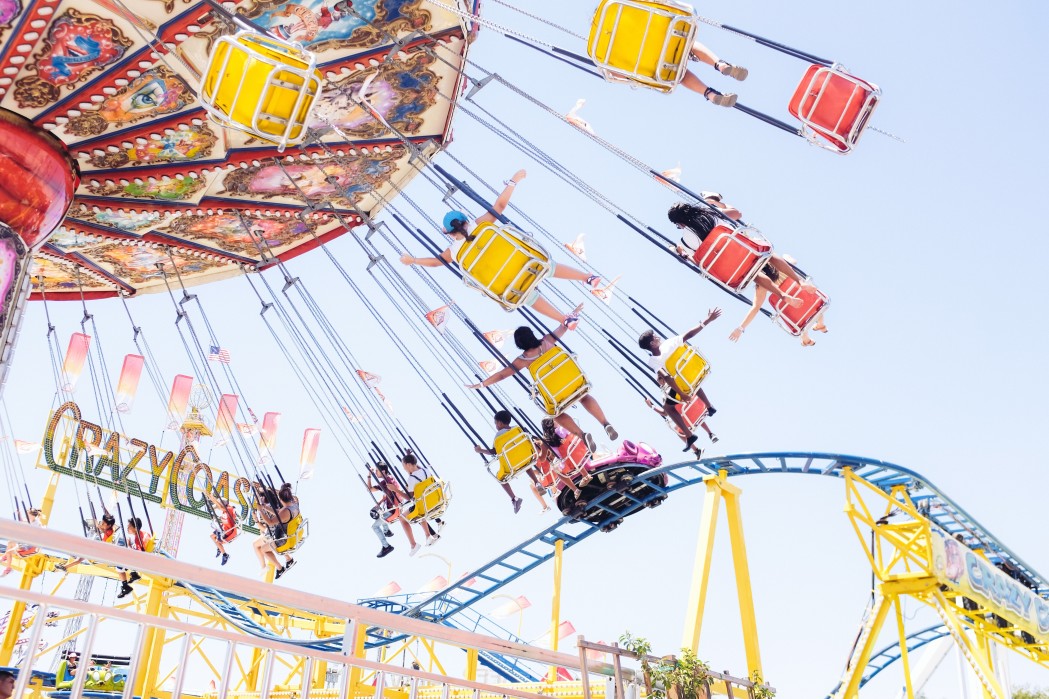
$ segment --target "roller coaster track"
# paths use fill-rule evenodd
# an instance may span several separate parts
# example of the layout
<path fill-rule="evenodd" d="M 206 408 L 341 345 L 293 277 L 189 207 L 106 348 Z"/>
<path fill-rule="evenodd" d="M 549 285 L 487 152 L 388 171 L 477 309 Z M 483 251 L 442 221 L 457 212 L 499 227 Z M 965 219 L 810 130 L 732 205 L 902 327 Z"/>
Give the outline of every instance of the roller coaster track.
<path fill-rule="evenodd" d="M 861 678 L 860 688 L 866 684 L 882 671 L 902 657 L 901 644 L 897 641 L 880 649 L 871 656 Z M 941 624 L 937 624 L 911 634 L 906 637 L 906 646 L 909 653 L 935 641 L 950 635 L 946 627 Z M 841 682 L 827 694 L 826 699 L 832 699 L 841 687 Z"/>
<path fill-rule="evenodd" d="M 949 534 L 963 534 L 967 539 L 976 541 L 993 563 L 1005 561 L 1030 579 L 1038 596 L 1049 597 L 1049 583 L 950 498 L 915 471 L 888 462 L 849 455 L 800 452 L 775 452 L 724 456 L 663 466 L 639 476 L 651 487 L 645 497 L 609 492 L 593 500 L 589 506 L 601 509 L 605 514 L 592 524 L 565 517 L 437 593 L 359 600 L 362 605 L 381 608 L 457 628 L 482 629 L 509 639 L 513 636 L 470 608 L 552 558 L 558 539 L 568 549 L 627 516 L 661 503 L 670 493 L 685 487 L 701 484 L 705 478 L 723 470 L 731 477 L 766 474 L 791 474 L 843 478 L 846 468 L 886 493 L 896 486 L 906 486 L 914 503 L 926 517 Z M 273 632 L 253 620 L 242 609 L 244 600 L 212 590 L 192 589 L 194 594 L 229 622 L 249 634 L 274 636 Z M 493 655 L 480 660 L 506 679 L 532 682 L 535 669 L 509 665 L 506 659 Z M 894 660 L 891 645 L 873 658 L 864 676 L 864 684 Z M 404 637 L 390 637 L 383 629 L 368 629 L 369 648 L 392 643 Z M 301 641 L 310 647 L 329 649 L 341 644 L 341 638 L 336 641 Z M 616 509 L 607 504 L 619 499 Z"/>

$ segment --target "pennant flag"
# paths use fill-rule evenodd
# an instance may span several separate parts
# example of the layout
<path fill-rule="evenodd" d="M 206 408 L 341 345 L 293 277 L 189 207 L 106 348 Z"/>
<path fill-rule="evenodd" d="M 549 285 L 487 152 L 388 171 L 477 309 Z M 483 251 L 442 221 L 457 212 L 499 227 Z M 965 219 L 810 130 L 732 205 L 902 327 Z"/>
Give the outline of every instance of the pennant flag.
<path fill-rule="evenodd" d="M 564 639 L 576 631 L 574 625 L 569 621 L 560 622 L 558 629 L 558 640 L 562 640 Z M 533 645 L 542 646 L 549 646 L 551 642 L 551 635 L 549 630 L 533 642 Z"/>
<path fill-rule="evenodd" d="M 584 242 L 585 233 L 580 233 L 572 243 L 566 243 L 564 244 L 566 248 L 584 262 L 587 260 Z"/>
<path fill-rule="evenodd" d="M 426 313 L 425 318 L 443 335 L 447 321 L 447 314 L 450 306 L 446 305 Z"/>
<path fill-rule="evenodd" d="M 558 666 L 556 669 L 556 681 L 564 681 L 566 682 L 575 680 L 571 673 L 568 669 L 564 667 Z"/>
<path fill-rule="evenodd" d="M 357 370 L 357 374 L 366 385 L 373 387 L 381 383 L 381 376 L 362 370 Z"/>
<path fill-rule="evenodd" d="M 593 289 L 591 293 L 606 304 L 610 305 L 613 297 L 614 288 L 621 278 L 621 275 L 616 277 L 608 284 L 602 288 Z"/>
<path fill-rule="evenodd" d="M 116 397 L 116 411 L 123 413 L 129 412 L 133 404 L 138 388 L 144 363 L 144 356 L 129 353 L 124 360 L 117 386 Z"/>
<path fill-rule="evenodd" d="M 446 587 L 448 583 L 447 579 L 443 576 L 437 575 L 417 591 L 419 593 L 432 593 L 440 591 Z"/>
<path fill-rule="evenodd" d="M 499 606 L 490 613 L 493 618 L 504 618 L 510 616 L 530 607 L 532 603 L 524 596 L 519 596 Z"/>
<path fill-rule="evenodd" d="M 482 335 L 490 342 L 491 342 L 496 349 L 501 349 L 512 332 L 511 330 L 495 330 L 493 331 L 486 332 Z"/>
<path fill-rule="evenodd" d="M 228 350 L 217 345 L 210 345 L 208 360 L 211 361 L 215 361 L 226 364 L 229 364 L 231 360 L 230 354 Z"/>
<path fill-rule="evenodd" d="M 193 377 L 186 375 L 176 375 L 173 381 L 168 404 L 168 413 L 170 421 L 168 429 L 178 429 L 179 426 L 188 406 L 188 402 L 193 383 Z"/>
<path fill-rule="evenodd" d="M 96 457 L 104 457 L 108 455 L 108 452 L 102 445 L 86 444 L 85 447 L 86 452 L 91 456 Z M 116 493 L 115 489 L 112 493 Z"/>
<path fill-rule="evenodd" d="M 675 167 L 667 170 L 662 171 L 660 174 L 667 179 L 680 184 L 682 171 L 680 164 Z"/>
<path fill-rule="evenodd" d="M 476 577 L 472 577 L 462 583 L 462 586 L 465 587 L 471 588 L 477 583 L 478 579 Z M 460 576 L 460 580 L 466 577 L 469 573 L 464 573 Z"/>
<path fill-rule="evenodd" d="M 594 662 L 604 662 L 607 656 L 607 652 L 589 649 L 585 651 L 585 653 L 588 660 Z M 606 641 L 598 641 L 598 644 L 602 645 L 606 645 Z"/>
<path fill-rule="evenodd" d="M 32 442 L 16 439 L 14 439 L 14 445 L 18 454 L 28 454 L 37 451 L 41 446 L 39 442 Z"/>
<path fill-rule="evenodd" d="M 484 360 L 479 362 L 479 365 L 483 371 L 484 371 L 489 375 L 493 374 L 499 370 L 499 365 L 496 361 L 492 360 Z"/>
<path fill-rule="evenodd" d="M 304 433 L 300 461 L 300 469 L 299 480 L 305 480 L 310 479 L 314 474 L 314 464 L 318 447 L 321 430 L 317 428 L 307 428 Z"/>
<path fill-rule="evenodd" d="M 74 333 L 70 339 L 64 361 L 62 371 L 63 381 L 62 390 L 69 392 L 74 391 L 86 361 L 90 345 L 91 336 L 81 333 Z"/>
<path fill-rule="evenodd" d="M 578 112 L 585 104 L 585 99 L 580 98 L 566 115 L 566 120 L 575 126 L 592 134 L 595 132 L 587 121 L 578 116 Z"/>
<path fill-rule="evenodd" d="M 374 390 L 377 395 L 390 415 L 394 415 L 394 412 L 392 404 L 382 391 L 375 386 Z"/>
<path fill-rule="evenodd" d="M 387 597 L 396 594 L 402 590 L 401 586 L 395 581 L 390 581 L 388 584 L 378 590 L 374 595 L 376 597 Z"/>
<path fill-rule="evenodd" d="M 364 416 L 359 416 L 354 413 L 347 406 L 343 406 L 342 410 L 347 417 L 348 421 L 353 424 L 360 423 L 364 421 Z"/>
<path fill-rule="evenodd" d="M 223 394 L 219 402 L 215 426 L 215 434 L 217 439 L 222 440 L 230 436 L 236 424 L 235 418 L 239 397 L 234 394 Z"/>
<path fill-rule="evenodd" d="M 277 441 L 277 434 L 281 417 L 281 413 L 275 412 L 267 412 L 264 416 L 261 429 L 261 434 L 260 447 L 265 450 L 271 452 L 275 449 Z"/>
<path fill-rule="evenodd" d="M 257 431 L 257 425 L 253 423 L 237 423 L 237 427 L 239 432 L 244 435 L 254 435 Z"/>

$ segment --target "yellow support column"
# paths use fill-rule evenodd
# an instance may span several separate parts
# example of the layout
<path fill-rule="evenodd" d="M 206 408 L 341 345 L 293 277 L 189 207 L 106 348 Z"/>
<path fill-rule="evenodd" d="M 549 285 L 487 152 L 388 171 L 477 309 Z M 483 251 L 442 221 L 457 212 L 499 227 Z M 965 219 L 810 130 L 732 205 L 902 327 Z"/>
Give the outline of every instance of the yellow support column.
<path fill-rule="evenodd" d="M 164 648 L 165 635 L 163 630 L 150 626 L 145 631 L 137 666 L 138 670 L 137 675 L 134 679 L 134 696 L 154 696 L 154 685 L 159 674 L 159 667 Z M 152 617 L 157 617 L 165 610 L 166 606 L 163 602 L 163 594 L 168 585 L 155 578 L 150 577 L 149 586 L 146 599 L 145 615 Z"/>
<path fill-rule="evenodd" d="M 682 647 L 698 651 L 709 578 L 710 562 L 713 550 L 721 492 L 719 484 L 719 476 L 710 476 L 703 480 L 706 490 L 704 498 L 702 518 L 696 550 L 695 561 L 685 620 L 686 621 Z"/>
<path fill-rule="evenodd" d="M 555 541 L 554 564 L 554 590 L 552 600 L 551 639 L 551 650 L 558 650 L 560 620 L 560 602 L 563 555 L 564 543 L 561 538 Z M 554 682 L 557 678 L 557 666 L 551 666 L 548 675 L 548 682 Z"/>
<path fill-rule="evenodd" d="M 738 598 L 749 677 L 764 677 L 761 662 L 756 617 L 744 536 L 740 502 L 741 489 L 724 481 L 727 474 L 723 471 L 719 473 L 719 486 L 726 503 L 726 516 L 728 524 Z"/>
<path fill-rule="evenodd" d="M 901 600 L 897 597 L 894 601 L 895 611 L 901 656 L 902 667 L 905 681 L 906 699 L 914 699 L 909 658 L 909 654 L 906 641 L 907 637 L 905 629 L 902 606 Z"/>
<path fill-rule="evenodd" d="M 14 648 L 21 631 L 26 604 L 16 599 L 13 604 L 5 631 L 0 646 L 0 666 L 6 666 L 10 664 Z M 34 580 L 40 575 L 47 560 L 46 556 L 37 554 L 24 560 L 18 586 L 19 590 L 29 590 Z"/>
<path fill-rule="evenodd" d="M 891 594 L 883 594 L 875 608 L 871 612 L 872 617 L 865 641 L 858 654 L 854 659 L 843 683 L 844 687 L 839 699 L 854 699 L 858 697 L 859 686 L 865 669 L 873 652 L 874 645 L 881 630 L 895 596 Z"/>
<path fill-rule="evenodd" d="M 353 635 L 351 639 L 352 649 L 352 654 L 354 658 L 363 659 L 366 653 L 366 644 L 367 636 L 366 629 L 362 629 L 354 622 L 347 622 L 347 625 L 354 624 Z M 358 666 L 351 666 L 349 674 L 348 687 L 348 696 L 353 698 L 356 694 L 357 686 L 361 683 L 362 669 Z"/>
<path fill-rule="evenodd" d="M 472 681 L 476 681 L 479 664 L 479 651 L 475 648 L 467 648 L 466 665 L 466 679 Z"/>

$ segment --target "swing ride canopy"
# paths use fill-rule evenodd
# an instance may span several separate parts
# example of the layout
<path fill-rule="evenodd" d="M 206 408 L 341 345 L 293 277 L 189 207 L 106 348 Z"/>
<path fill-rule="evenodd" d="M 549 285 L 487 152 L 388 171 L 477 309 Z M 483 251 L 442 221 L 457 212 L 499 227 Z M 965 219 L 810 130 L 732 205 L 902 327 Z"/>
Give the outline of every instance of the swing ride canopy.
<path fill-rule="evenodd" d="M 301 254 L 361 223 L 359 212 L 374 214 L 414 176 L 418 166 L 401 135 L 428 156 L 447 142 L 469 31 L 457 15 L 422 0 L 246 0 L 217 4 L 201 0 L 0 0 L 0 107 L 27 118 L 65 143 L 81 170 L 81 180 L 65 223 L 35 255 L 33 297 L 81 299 L 165 290 L 164 276 L 176 270 L 185 285 L 199 284 L 258 269 Z M 276 145 L 214 123 L 196 98 L 201 74 L 218 38 L 236 31 L 230 12 L 314 53 L 324 83 L 309 123 L 315 138 L 279 153 Z M 367 80 L 365 99 L 397 133 L 393 133 L 356 101 Z M 476 12 L 476 0 L 459 0 L 462 11 Z"/>

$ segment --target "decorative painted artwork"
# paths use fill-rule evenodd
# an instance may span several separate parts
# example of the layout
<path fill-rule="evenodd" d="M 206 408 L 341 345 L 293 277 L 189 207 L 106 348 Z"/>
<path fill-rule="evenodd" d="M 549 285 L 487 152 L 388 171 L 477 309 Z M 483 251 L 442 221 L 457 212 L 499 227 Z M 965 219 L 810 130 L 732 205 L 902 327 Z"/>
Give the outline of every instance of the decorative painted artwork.
<path fill-rule="evenodd" d="M 92 154 L 89 162 L 97 168 L 103 169 L 177 162 L 186 162 L 209 157 L 216 142 L 216 135 L 206 123 L 199 126 L 191 125 L 162 134 L 153 134 L 143 143 L 128 144 L 115 152 Z"/>
<path fill-rule="evenodd" d="M 34 63 L 28 67 L 34 74 L 22 76 L 16 81 L 14 93 L 20 107 L 43 107 L 57 100 L 62 87 L 70 88 L 121 58 L 132 43 L 115 25 L 111 20 L 69 8 L 52 22 L 40 50 L 33 55 Z"/>
<path fill-rule="evenodd" d="M 428 31 L 432 17 L 430 12 L 421 8 L 422 0 L 307 0 L 303 2 L 288 2 L 284 0 L 251 0 L 246 6 L 244 14 L 284 38 L 301 43 L 307 48 L 316 52 L 380 45 L 389 41 L 381 35 L 407 33 L 415 30 Z"/>
<path fill-rule="evenodd" d="M 172 178 L 166 181 L 119 182 L 111 181 L 88 181 L 85 186 L 86 190 L 93 195 L 111 197 L 127 197 L 135 199 L 174 201 L 180 201 L 189 200 L 206 186 L 206 180 L 191 175 L 183 178 Z"/>
<path fill-rule="evenodd" d="M 22 12 L 22 6 L 20 0 L 0 0 L 0 38 L 2 38 L 7 29 L 9 29 Z"/>
<path fill-rule="evenodd" d="M 216 215 L 184 215 L 174 220 L 165 232 L 243 256 L 260 257 L 260 249 L 267 251 L 284 248 L 316 230 L 316 224 L 304 222 L 297 218 L 261 218 L 246 215 L 242 218 L 231 214 Z"/>
<path fill-rule="evenodd" d="M 86 111 L 70 118 L 65 127 L 66 132 L 76 137 L 85 137 L 103 134 L 109 126 L 121 126 L 152 117 L 172 113 L 184 108 L 193 100 L 193 92 L 186 83 L 165 66 L 157 66 L 135 78 L 130 83 L 102 102 L 96 110 Z"/>

